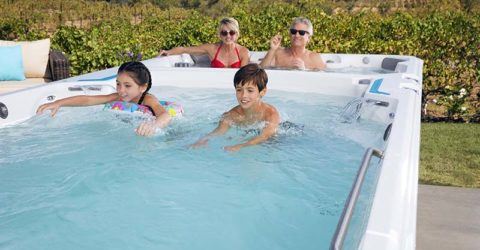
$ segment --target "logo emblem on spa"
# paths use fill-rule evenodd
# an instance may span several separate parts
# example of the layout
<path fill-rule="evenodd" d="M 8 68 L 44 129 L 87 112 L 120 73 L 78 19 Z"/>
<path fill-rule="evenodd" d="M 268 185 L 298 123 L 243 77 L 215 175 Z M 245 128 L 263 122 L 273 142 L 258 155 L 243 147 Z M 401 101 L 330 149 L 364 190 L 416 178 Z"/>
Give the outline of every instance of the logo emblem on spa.
<path fill-rule="evenodd" d="M 0 116 L 2 119 L 6 119 L 8 116 L 8 109 L 5 104 L 4 104 L 0 102 Z"/>

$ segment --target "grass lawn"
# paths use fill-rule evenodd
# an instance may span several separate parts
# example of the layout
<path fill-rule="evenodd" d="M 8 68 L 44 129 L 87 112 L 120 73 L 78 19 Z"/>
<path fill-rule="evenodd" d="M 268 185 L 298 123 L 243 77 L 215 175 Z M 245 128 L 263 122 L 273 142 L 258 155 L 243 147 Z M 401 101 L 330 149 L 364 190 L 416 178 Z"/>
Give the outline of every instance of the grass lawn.
<path fill-rule="evenodd" d="M 471 187 L 480 188 L 480 124 L 441 123 L 422 123 L 421 128 L 420 177 L 420 183 L 424 184 L 443 185 L 463 187 Z"/>

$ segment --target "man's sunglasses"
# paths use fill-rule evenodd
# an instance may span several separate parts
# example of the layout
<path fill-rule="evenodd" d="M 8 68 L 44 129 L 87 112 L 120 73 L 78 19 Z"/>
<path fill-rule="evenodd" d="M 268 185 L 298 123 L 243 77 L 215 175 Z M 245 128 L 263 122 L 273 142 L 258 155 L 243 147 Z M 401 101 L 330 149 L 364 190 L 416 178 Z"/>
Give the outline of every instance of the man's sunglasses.
<path fill-rule="evenodd" d="M 236 33 L 236 31 L 232 30 L 228 31 L 224 30 L 223 29 L 220 33 L 221 36 L 228 36 L 226 35 L 230 34 L 230 36 L 234 36 Z"/>
<path fill-rule="evenodd" d="M 306 35 L 304 34 L 309 34 L 309 32 L 304 30 L 302 30 L 292 29 L 294 28 L 290 29 L 291 36 L 292 35 L 296 35 L 294 34 L 298 33 L 302 36 Z"/>

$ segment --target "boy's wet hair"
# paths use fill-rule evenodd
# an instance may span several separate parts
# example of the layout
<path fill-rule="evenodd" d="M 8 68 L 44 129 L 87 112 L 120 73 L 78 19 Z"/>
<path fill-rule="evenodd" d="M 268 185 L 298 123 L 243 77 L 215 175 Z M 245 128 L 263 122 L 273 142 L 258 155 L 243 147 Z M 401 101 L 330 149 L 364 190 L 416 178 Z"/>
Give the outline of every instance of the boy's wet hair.
<path fill-rule="evenodd" d="M 241 86 L 244 84 L 252 82 L 253 84 L 257 86 L 259 91 L 262 91 L 266 86 L 268 81 L 268 77 L 264 69 L 262 68 L 257 64 L 251 63 L 253 64 L 248 64 L 240 68 L 236 73 L 234 77 L 234 87 Z"/>
<path fill-rule="evenodd" d="M 117 74 L 124 73 L 128 74 L 135 82 L 138 86 L 143 86 L 147 83 L 147 88 L 146 90 L 142 95 L 138 103 L 142 103 L 145 96 L 149 90 L 151 88 L 152 84 L 151 74 L 147 67 L 142 63 L 141 62 L 131 61 L 132 62 L 127 62 L 122 64 L 119 69 Z"/>

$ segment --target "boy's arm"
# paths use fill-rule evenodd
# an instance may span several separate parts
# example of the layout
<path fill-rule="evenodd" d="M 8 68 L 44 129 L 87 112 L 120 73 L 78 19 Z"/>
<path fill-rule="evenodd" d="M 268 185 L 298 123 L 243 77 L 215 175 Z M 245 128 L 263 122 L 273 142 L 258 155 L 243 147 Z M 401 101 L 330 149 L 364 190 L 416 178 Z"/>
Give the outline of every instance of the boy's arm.
<path fill-rule="evenodd" d="M 263 142 L 267 140 L 277 132 L 277 129 L 280 122 L 280 118 L 278 113 L 275 108 L 271 107 L 271 113 L 270 111 L 268 117 L 266 117 L 266 127 L 262 130 L 261 134 L 251 139 L 244 143 L 239 144 L 232 146 L 227 146 L 226 145 L 225 150 L 233 152 L 233 151 L 237 151 L 244 147 L 249 146 L 256 145 Z"/>
<path fill-rule="evenodd" d="M 225 134 L 229 129 L 230 127 L 231 122 L 227 117 L 223 117 L 220 121 L 218 125 L 213 131 L 201 138 L 196 142 L 189 147 L 196 148 L 206 145 L 209 139 L 213 137 Z"/>

